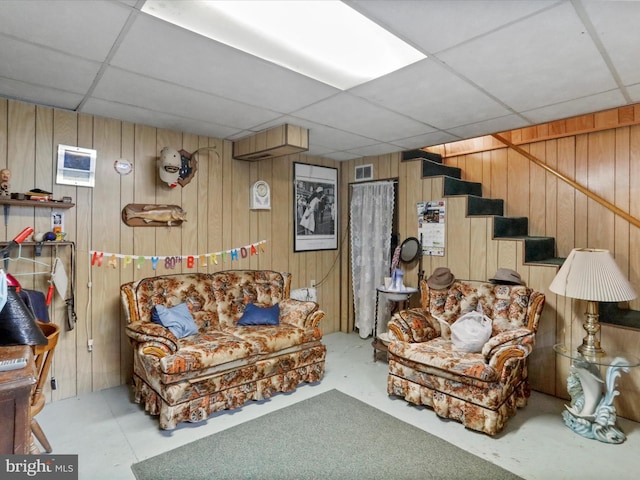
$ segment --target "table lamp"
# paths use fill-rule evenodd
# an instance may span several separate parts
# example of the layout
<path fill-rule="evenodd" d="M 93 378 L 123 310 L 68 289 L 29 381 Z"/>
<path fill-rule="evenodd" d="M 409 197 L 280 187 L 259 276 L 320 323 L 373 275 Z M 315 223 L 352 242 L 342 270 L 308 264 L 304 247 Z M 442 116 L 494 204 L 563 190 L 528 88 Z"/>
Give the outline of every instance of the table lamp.
<path fill-rule="evenodd" d="M 634 289 L 620 269 L 611 254 L 608 250 L 581 248 L 572 250 L 549 287 L 550 291 L 563 296 L 587 301 L 586 320 L 582 327 L 588 332 L 582 343 L 578 348 L 578 352 L 585 356 L 597 357 L 604 356 L 605 352 L 601 347 L 596 335 L 600 331 L 598 302 L 617 302 L 633 300 L 637 295 Z"/>

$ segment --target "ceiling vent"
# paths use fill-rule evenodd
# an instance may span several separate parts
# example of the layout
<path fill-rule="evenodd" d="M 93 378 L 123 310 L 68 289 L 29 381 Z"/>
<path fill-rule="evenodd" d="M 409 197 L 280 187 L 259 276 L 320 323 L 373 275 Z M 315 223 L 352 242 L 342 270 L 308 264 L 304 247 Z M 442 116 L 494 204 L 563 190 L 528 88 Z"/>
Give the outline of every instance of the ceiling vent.
<path fill-rule="evenodd" d="M 264 130 L 247 136 L 233 142 L 233 158 L 240 160 L 255 161 L 308 151 L 309 147 L 309 134 L 308 129 L 288 124 L 284 124 L 279 126 Z"/>
<path fill-rule="evenodd" d="M 373 179 L 373 164 L 368 164 L 355 167 L 355 181 L 357 182 L 371 180 Z"/>

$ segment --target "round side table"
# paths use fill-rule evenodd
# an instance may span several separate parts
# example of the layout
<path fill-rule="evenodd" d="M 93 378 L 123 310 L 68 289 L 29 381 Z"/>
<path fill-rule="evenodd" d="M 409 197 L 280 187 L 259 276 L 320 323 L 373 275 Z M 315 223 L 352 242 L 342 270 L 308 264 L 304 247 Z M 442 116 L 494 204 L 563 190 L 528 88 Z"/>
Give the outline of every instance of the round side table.
<path fill-rule="evenodd" d="M 608 353 L 603 356 L 584 356 L 579 352 L 562 344 L 558 344 L 553 346 L 556 353 L 572 360 L 569 376 L 567 380 L 567 389 L 571 399 L 571 403 L 562 414 L 564 423 L 575 432 L 587 438 L 598 440 L 605 443 L 619 444 L 625 441 L 626 437 L 616 424 L 616 415 L 613 400 L 619 393 L 616 389 L 617 378 L 624 372 L 628 373 L 630 368 L 640 366 L 640 359 L 627 353 Z M 606 375 L 603 380 L 599 367 L 607 367 Z"/>
<path fill-rule="evenodd" d="M 389 340 L 386 336 L 386 327 L 384 332 L 378 334 L 378 315 L 380 295 L 382 295 L 384 299 L 394 302 L 394 305 L 391 311 L 391 316 L 396 311 L 400 309 L 401 304 L 403 309 L 406 307 L 406 303 L 412 295 L 418 292 L 418 288 L 409 287 L 405 287 L 401 290 L 396 290 L 388 289 L 383 286 L 378 286 L 376 289 L 376 294 L 375 319 L 374 323 L 372 347 L 373 347 L 373 360 L 376 361 L 376 355 L 378 351 L 387 352 L 387 347 Z"/>

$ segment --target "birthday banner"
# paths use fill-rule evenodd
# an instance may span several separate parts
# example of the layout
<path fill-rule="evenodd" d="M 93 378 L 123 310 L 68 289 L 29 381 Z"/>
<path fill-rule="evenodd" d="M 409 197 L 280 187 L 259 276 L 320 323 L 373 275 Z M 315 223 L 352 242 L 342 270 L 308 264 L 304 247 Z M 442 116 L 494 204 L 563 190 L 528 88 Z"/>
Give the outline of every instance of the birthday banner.
<path fill-rule="evenodd" d="M 159 264 L 164 266 L 167 269 L 174 269 L 179 264 L 186 264 L 187 268 L 193 268 L 197 265 L 203 267 L 223 263 L 228 259 L 235 261 L 255 255 L 265 251 L 266 239 L 249 245 L 212 253 L 174 256 L 151 256 L 131 255 L 92 250 L 89 251 L 92 266 L 100 267 L 104 265 L 113 268 L 117 268 L 120 260 L 122 264 L 122 268 L 127 268 L 128 265 L 134 266 L 139 269 L 144 265 L 146 261 L 151 261 L 152 269 L 156 270 Z"/>

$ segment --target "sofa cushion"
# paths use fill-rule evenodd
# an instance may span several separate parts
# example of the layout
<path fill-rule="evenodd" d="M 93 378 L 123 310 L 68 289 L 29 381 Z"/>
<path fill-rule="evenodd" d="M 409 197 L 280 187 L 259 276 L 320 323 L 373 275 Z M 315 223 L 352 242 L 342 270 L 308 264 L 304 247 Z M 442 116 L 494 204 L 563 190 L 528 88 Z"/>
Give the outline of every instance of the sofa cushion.
<path fill-rule="evenodd" d="M 161 325 L 169 329 L 177 338 L 181 338 L 198 333 L 198 328 L 194 321 L 193 317 L 186 303 L 182 303 L 172 307 L 166 307 L 163 305 L 156 305 L 152 312 L 152 318 L 153 322 Z"/>
<path fill-rule="evenodd" d="M 279 319 L 280 309 L 278 304 L 270 306 L 261 306 L 250 303 L 245 306 L 244 313 L 237 323 L 237 325 L 243 326 L 256 325 L 279 325 Z"/>
<path fill-rule="evenodd" d="M 319 328 L 303 328 L 283 322 L 276 326 L 263 325 L 249 326 L 237 326 L 225 328 L 225 332 L 236 337 L 241 338 L 252 344 L 258 353 L 263 354 L 269 354 L 282 351 L 291 348 L 295 348 L 313 341 L 321 340 L 322 334 Z"/>
<path fill-rule="evenodd" d="M 172 355 L 165 356 L 161 359 L 160 368 L 164 374 L 176 374 L 194 371 L 204 371 L 209 368 L 239 360 L 254 359 L 259 350 L 250 342 L 225 332 L 211 331 L 190 336 L 179 340 L 179 349 Z"/>
<path fill-rule="evenodd" d="M 427 342 L 416 343 L 398 342 L 391 342 L 389 346 L 389 352 L 401 359 L 409 360 L 414 368 L 427 372 L 438 371 L 440 375 L 461 381 L 496 382 L 499 378 L 499 372 L 485 362 L 482 353 L 466 353 L 455 349 L 450 340 L 439 337 Z"/>

